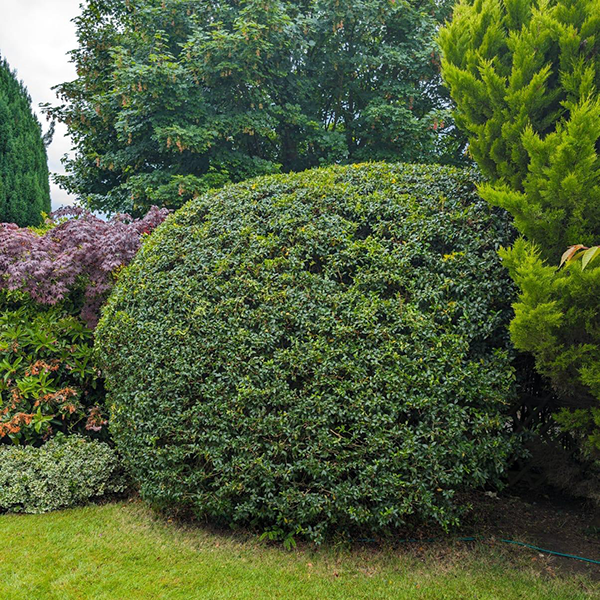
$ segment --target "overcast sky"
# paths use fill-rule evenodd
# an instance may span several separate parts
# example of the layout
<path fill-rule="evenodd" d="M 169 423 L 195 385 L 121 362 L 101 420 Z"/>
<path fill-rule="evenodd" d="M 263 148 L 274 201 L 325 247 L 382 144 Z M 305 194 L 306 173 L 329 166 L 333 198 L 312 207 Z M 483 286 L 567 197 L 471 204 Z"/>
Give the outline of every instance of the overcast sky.
<path fill-rule="evenodd" d="M 56 103 L 57 99 L 51 88 L 60 83 L 75 79 L 75 70 L 66 53 L 76 47 L 75 27 L 71 20 L 79 14 L 80 0 L 0 0 L 0 54 L 6 58 L 12 68 L 17 70 L 19 78 L 23 80 L 32 98 L 32 105 L 40 120 L 45 132 L 49 124 L 40 112 L 38 105 L 45 102 Z M 49 166 L 50 172 L 64 172 L 60 160 L 70 149 L 70 142 L 63 125 L 57 125 L 53 142 L 48 149 Z M 72 203 L 74 199 L 51 182 L 51 192 L 53 208 Z"/>

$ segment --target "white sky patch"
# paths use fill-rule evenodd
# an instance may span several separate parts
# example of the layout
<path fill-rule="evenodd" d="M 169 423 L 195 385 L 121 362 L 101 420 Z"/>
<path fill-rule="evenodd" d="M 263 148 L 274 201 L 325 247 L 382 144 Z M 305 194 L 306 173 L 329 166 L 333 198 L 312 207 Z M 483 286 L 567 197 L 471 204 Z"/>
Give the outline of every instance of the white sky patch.
<path fill-rule="evenodd" d="M 56 85 L 76 78 L 75 66 L 69 62 L 67 52 L 77 47 L 75 26 L 70 20 L 80 14 L 80 0 L 0 0 L 0 54 L 7 59 L 11 69 L 17 70 L 18 78 L 22 80 L 27 88 L 32 99 L 32 107 L 38 116 L 45 132 L 49 125 L 39 108 L 39 104 L 47 102 L 55 105 L 58 101 L 55 93 L 51 88 Z M 72 148 L 65 125 L 57 124 L 53 141 L 48 150 L 49 168 L 51 172 L 64 173 L 60 158 Z M 72 203 L 76 199 L 51 182 L 52 209 Z"/>

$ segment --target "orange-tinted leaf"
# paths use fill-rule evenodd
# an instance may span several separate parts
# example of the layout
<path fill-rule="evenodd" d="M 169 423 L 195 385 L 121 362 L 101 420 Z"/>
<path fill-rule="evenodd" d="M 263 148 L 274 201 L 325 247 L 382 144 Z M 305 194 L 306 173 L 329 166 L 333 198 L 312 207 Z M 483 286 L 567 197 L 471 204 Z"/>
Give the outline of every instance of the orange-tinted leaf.
<path fill-rule="evenodd" d="M 583 249 L 587 250 L 587 247 L 581 244 L 577 244 L 579 245 L 574 245 L 568 248 L 562 256 L 561 259 L 560 266 L 562 266 L 565 262 L 570 261 L 579 250 Z"/>

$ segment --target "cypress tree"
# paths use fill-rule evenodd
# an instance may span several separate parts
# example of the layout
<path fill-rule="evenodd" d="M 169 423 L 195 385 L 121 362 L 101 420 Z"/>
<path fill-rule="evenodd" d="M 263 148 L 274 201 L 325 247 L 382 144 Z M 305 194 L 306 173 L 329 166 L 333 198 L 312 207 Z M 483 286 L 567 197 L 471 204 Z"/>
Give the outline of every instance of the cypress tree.
<path fill-rule="evenodd" d="M 439 34 L 443 55 L 442 72 L 457 107 L 456 121 L 468 134 L 471 152 L 489 181 L 480 191 L 489 202 L 509 210 L 523 238 L 500 254 L 521 291 L 510 330 L 516 348 L 533 353 L 538 371 L 550 379 L 563 407 L 556 419 L 580 440 L 584 456 L 593 456 L 600 465 L 600 260 L 571 262 L 558 269 L 560 258 L 570 245 L 573 251 L 600 243 L 600 0 L 459 0 L 451 23 Z M 599 488 L 580 492 L 600 499 Z"/>
<path fill-rule="evenodd" d="M 43 141 L 41 126 L 31 108 L 31 100 L 25 87 L 11 70 L 6 60 L 0 58 L 0 221 L 16 223 L 21 226 L 38 225 L 41 221 L 41 212 L 50 212 L 50 198 L 46 149 Z"/>
<path fill-rule="evenodd" d="M 487 200 L 506 209 L 513 215 L 518 230 L 530 241 L 536 244 L 543 257 L 557 263 L 567 246 L 575 244 L 594 244 L 600 235 L 600 96 L 600 0 L 462 0 L 456 5 L 452 22 L 439 34 L 443 55 L 442 73 L 457 107 L 455 120 L 468 134 L 471 153 L 491 183 L 481 189 Z"/>

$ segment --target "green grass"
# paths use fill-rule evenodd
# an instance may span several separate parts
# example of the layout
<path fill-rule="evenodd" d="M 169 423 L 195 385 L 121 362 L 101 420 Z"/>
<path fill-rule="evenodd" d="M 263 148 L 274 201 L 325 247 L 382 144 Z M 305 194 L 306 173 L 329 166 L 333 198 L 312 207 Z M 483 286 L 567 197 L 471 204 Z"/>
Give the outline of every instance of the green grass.
<path fill-rule="evenodd" d="M 380 598 L 421 599 L 562 599 L 589 598 L 600 593 L 600 588 L 583 577 L 556 577 L 548 570 L 551 563 L 532 552 L 484 545 L 438 544 L 424 549 L 374 551 L 366 548 L 351 551 L 329 547 L 318 551 L 307 547 L 288 552 L 278 547 L 270 547 L 250 537 L 214 533 L 201 528 L 185 528 L 158 520 L 138 502 L 94 506 L 37 516 L 0 515 L 0 598 L 9 600 L 74 599 L 251 599 L 376 599 Z"/>

